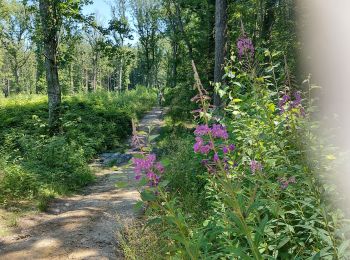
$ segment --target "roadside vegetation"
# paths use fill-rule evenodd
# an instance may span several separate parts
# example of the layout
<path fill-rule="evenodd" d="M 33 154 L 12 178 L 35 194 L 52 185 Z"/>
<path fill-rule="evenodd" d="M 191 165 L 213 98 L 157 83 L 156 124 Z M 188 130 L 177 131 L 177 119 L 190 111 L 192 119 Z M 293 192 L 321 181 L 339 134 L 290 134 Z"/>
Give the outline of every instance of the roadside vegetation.
<path fill-rule="evenodd" d="M 12 205 L 24 200 L 36 200 L 40 208 L 44 209 L 48 198 L 58 195 L 63 195 L 75 191 L 93 181 L 94 177 L 88 164 L 99 152 L 119 149 L 122 151 L 126 137 L 131 134 L 131 118 L 138 118 L 154 106 L 156 98 L 155 92 L 151 89 L 140 88 L 119 94 L 102 92 L 63 97 L 62 127 L 61 134 L 50 137 L 48 133 L 47 116 L 47 98 L 43 96 L 18 96 L 5 99 L 1 97 L 0 108 L 0 149 L 1 153 L 0 182 L 0 201 L 2 205 Z"/>

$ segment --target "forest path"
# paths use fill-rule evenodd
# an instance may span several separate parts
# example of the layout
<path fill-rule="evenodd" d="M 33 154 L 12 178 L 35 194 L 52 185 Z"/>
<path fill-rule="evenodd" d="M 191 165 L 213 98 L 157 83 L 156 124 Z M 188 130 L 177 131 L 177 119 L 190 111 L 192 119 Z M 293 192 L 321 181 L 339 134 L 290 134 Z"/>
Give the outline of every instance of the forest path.
<path fill-rule="evenodd" d="M 123 259 L 122 255 L 118 250 L 118 243 L 116 239 L 116 230 L 134 218 L 133 207 L 139 198 L 132 166 L 128 165 L 122 166 L 116 170 L 103 168 L 100 162 L 91 166 L 97 169 L 97 179 L 96 183 L 88 187 L 79 195 L 66 198 L 58 199 L 51 203 L 47 212 L 20 219 L 18 233 L 14 236 L 6 237 L 0 240 L 0 260 L 34 259 Z M 139 130 L 147 131 L 148 127 L 152 127 L 152 132 L 158 132 L 163 124 L 162 117 L 163 111 L 159 108 L 154 108 L 140 121 Z M 115 187 L 116 182 L 127 182 L 127 187 L 121 189 Z M 134 153 L 131 148 L 125 153 Z"/>

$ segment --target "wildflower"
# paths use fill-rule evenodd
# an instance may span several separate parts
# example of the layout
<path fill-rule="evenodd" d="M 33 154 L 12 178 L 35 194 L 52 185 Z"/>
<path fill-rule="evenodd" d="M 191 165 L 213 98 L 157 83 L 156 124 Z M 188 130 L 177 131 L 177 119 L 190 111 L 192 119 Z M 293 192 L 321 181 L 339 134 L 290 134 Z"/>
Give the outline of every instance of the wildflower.
<path fill-rule="evenodd" d="M 296 178 L 297 177 L 293 176 L 289 178 L 288 182 L 291 183 L 295 184 L 296 182 Z"/>
<path fill-rule="evenodd" d="M 229 149 L 227 146 L 224 146 L 222 149 L 223 153 L 225 154 L 229 153 L 230 150 Z"/>
<path fill-rule="evenodd" d="M 223 126 L 218 124 L 214 124 L 211 129 L 212 136 L 215 138 L 219 138 L 228 139 L 228 134 L 226 129 L 227 128 Z"/>
<path fill-rule="evenodd" d="M 208 154 L 212 149 L 213 148 L 212 145 L 208 144 L 207 145 L 201 146 L 200 149 L 200 153 L 204 154 Z"/>
<path fill-rule="evenodd" d="M 147 176 L 148 179 L 151 180 L 156 176 L 154 172 L 150 171 L 149 171 L 146 176 Z"/>
<path fill-rule="evenodd" d="M 289 184 L 289 182 L 287 181 L 282 181 L 284 182 L 281 182 L 280 186 L 282 190 L 283 188 L 283 190 L 288 188 Z"/>
<path fill-rule="evenodd" d="M 157 162 L 155 166 L 155 167 L 161 175 L 162 174 L 164 173 L 164 166 L 161 164 L 163 163 Z"/>
<path fill-rule="evenodd" d="M 142 177 L 142 173 L 143 175 L 144 173 L 149 181 L 149 186 L 154 187 L 152 186 L 157 186 L 160 180 L 160 178 L 155 172 L 155 171 L 159 173 L 159 174 L 163 174 L 164 173 L 164 169 L 163 165 L 159 162 L 156 163 L 156 155 L 154 154 L 150 154 L 143 158 L 133 158 L 134 167 L 135 177 L 136 180 L 140 180 Z"/>
<path fill-rule="evenodd" d="M 210 160 L 204 159 L 200 162 L 205 166 L 208 165 L 209 161 Z"/>
<path fill-rule="evenodd" d="M 198 136 L 202 136 L 208 134 L 210 132 L 210 128 L 206 125 L 198 125 L 195 131 L 194 130 L 194 134 Z"/>
<path fill-rule="evenodd" d="M 295 176 L 290 177 L 289 179 L 283 178 L 279 178 L 278 181 L 280 182 L 280 186 L 282 190 L 284 190 L 288 188 L 290 184 L 295 184 L 296 182 L 296 180 Z"/>
<path fill-rule="evenodd" d="M 263 168 L 261 163 L 257 161 L 253 160 L 250 163 L 250 168 L 252 173 L 255 174 L 255 172 L 260 171 L 262 171 L 262 167 Z"/>
<path fill-rule="evenodd" d="M 301 102 L 302 100 L 300 91 L 298 91 L 294 93 L 295 100 L 293 101 L 291 107 L 294 108 L 299 107 L 297 106 L 301 105 Z"/>
<path fill-rule="evenodd" d="M 279 102 L 278 104 L 280 111 L 281 115 L 282 114 L 285 112 L 285 108 L 284 107 L 286 104 L 290 99 L 289 95 L 285 94 L 284 94 L 282 98 Z"/>
<path fill-rule="evenodd" d="M 196 142 L 193 147 L 195 153 L 201 152 L 200 151 L 200 150 L 204 143 L 203 139 L 200 137 L 196 137 Z"/>
<path fill-rule="evenodd" d="M 254 54 L 255 50 L 251 39 L 245 36 L 243 36 L 238 39 L 237 44 L 238 54 L 240 59 L 245 55 L 252 57 L 254 56 Z"/>
<path fill-rule="evenodd" d="M 236 148 L 234 144 L 230 144 L 229 147 L 229 149 L 231 152 L 235 150 Z"/>
<path fill-rule="evenodd" d="M 215 153 L 213 158 L 214 162 L 218 162 L 219 161 L 219 157 L 217 153 Z"/>

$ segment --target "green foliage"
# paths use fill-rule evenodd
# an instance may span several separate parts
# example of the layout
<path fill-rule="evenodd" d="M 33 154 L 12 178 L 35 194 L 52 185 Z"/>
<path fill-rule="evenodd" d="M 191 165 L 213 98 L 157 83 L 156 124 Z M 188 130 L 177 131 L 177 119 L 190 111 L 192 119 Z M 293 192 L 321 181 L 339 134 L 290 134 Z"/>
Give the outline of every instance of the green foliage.
<path fill-rule="evenodd" d="M 323 183 L 318 174 L 329 167 L 327 161 L 321 160 L 308 161 L 307 156 L 310 150 L 320 149 L 320 142 L 309 142 L 316 139 L 309 130 L 318 126 L 302 114 L 301 106 L 288 108 L 282 113 L 278 105 L 280 99 L 278 90 L 285 81 L 283 68 L 267 63 L 256 69 L 247 69 L 244 61 L 238 62 L 234 60 L 226 67 L 227 86 L 219 87 L 218 91 L 226 103 L 225 114 L 220 123 L 225 124 L 230 133 L 231 138 L 230 143 L 236 144 L 236 150 L 227 163 L 235 166 L 228 175 L 219 171 L 214 175 L 208 174 L 200 164 L 201 158 L 194 154 L 189 134 L 169 135 L 161 145 L 169 149 L 167 156 L 172 162 L 166 167 L 166 177 L 169 182 L 165 191 L 161 192 L 157 202 L 153 202 L 148 210 L 150 225 L 159 231 L 163 254 L 176 259 L 324 259 L 349 258 L 348 241 L 349 232 L 342 212 L 329 202 L 330 197 L 342 198 L 334 189 Z M 254 174 L 249 166 L 252 160 L 262 162 L 263 170 Z M 283 182 L 291 178 L 296 181 L 283 186 Z M 276 54 L 264 53 L 271 58 Z"/>
<path fill-rule="evenodd" d="M 202 176 L 204 169 L 201 165 L 200 160 L 195 160 L 193 152 L 193 142 L 192 129 L 184 126 L 180 126 L 176 127 L 169 127 L 163 130 L 162 139 L 158 144 L 163 152 L 163 160 L 167 170 L 165 176 L 166 180 L 172 184 L 168 186 L 170 192 L 176 195 L 184 208 L 187 208 L 189 212 L 199 217 L 203 214 L 199 211 L 206 207 L 208 202 L 206 199 L 204 188 L 207 182 Z"/>
<path fill-rule="evenodd" d="M 42 96 L 19 96 L 0 100 L 0 152 L 2 156 L 0 176 L 0 203 L 6 203 L 20 199 L 38 199 L 40 208 L 45 208 L 47 198 L 57 194 L 65 194 L 76 190 L 92 181 L 93 176 L 87 163 L 100 152 L 121 147 L 124 140 L 131 132 L 131 118 L 139 117 L 153 106 L 156 99 L 155 91 L 140 87 L 138 89 L 119 94 L 113 93 L 98 93 L 64 97 L 63 105 L 64 109 L 62 116 L 63 133 L 59 136 L 49 137 L 47 133 L 47 98 Z"/>

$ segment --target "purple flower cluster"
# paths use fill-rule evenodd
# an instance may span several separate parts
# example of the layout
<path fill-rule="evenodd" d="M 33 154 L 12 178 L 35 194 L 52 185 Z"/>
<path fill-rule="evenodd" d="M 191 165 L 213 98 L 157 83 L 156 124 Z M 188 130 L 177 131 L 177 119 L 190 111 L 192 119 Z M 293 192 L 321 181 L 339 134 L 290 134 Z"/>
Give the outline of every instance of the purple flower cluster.
<path fill-rule="evenodd" d="M 195 153 L 207 154 L 212 150 L 214 146 L 213 145 L 211 142 L 207 143 L 204 141 L 202 137 L 196 137 L 196 142 L 193 147 Z"/>
<path fill-rule="evenodd" d="M 299 115 L 305 117 L 306 113 L 305 114 L 305 110 L 302 105 L 302 100 L 301 93 L 302 92 L 298 91 L 294 93 L 294 100 L 292 100 L 290 96 L 286 94 L 284 94 L 278 104 L 278 106 L 280 110 L 280 114 L 282 114 L 286 112 L 286 108 L 288 104 L 288 111 L 297 108 L 299 109 Z"/>
<path fill-rule="evenodd" d="M 227 138 L 228 140 L 228 134 L 226 129 L 227 128 L 223 126 L 218 124 L 214 124 L 211 129 L 212 136 L 215 138 L 221 138 L 226 140 Z"/>
<path fill-rule="evenodd" d="M 196 131 L 195 129 L 194 133 L 196 136 L 201 136 L 209 134 L 211 131 L 211 129 L 206 125 L 199 125 L 196 127 Z"/>
<path fill-rule="evenodd" d="M 279 178 L 278 181 L 280 184 L 281 189 L 285 190 L 286 189 L 287 189 L 290 184 L 294 184 L 296 183 L 296 179 L 294 176 L 287 179 L 285 178 Z"/>
<path fill-rule="evenodd" d="M 214 138 L 217 138 L 228 139 L 228 133 L 225 126 L 223 126 L 219 124 L 215 124 L 210 128 L 209 126 L 205 125 L 198 125 L 194 133 L 197 136 L 202 136 L 211 134 Z"/>
<path fill-rule="evenodd" d="M 134 179 L 139 180 L 142 178 L 142 174 L 146 174 L 145 175 L 149 182 L 149 186 L 153 187 L 158 185 L 158 184 L 160 180 L 160 175 L 164 173 L 164 167 L 160 162 L 156 162 L 156 155 L 154 154 L 149 154 L 149 155 L 143 158 L 133 158 L 134 167 L 134 171 L 136 175 Z"/>
<path fill-rule="evenodd" d="M 252 173 L 255 174 L 257 172 L 261 172 L 263 168 L 262 164 L 259 162 L 255 160 L 252 160 L 250 163 L 250 168 Z"/>
<path fill-rule="evenodd" d="M 254 55 L 255 50 L 251 39 L 245 36 L 241 36 L 237 41 L 237 45 L 238 53 L 240 59 L 246 55 L 249 57 L 253 57 Z"/>
<path fill-rule="evenodd" d="M 283 98 L 279 101 L 278 106 L 280 110 L 280 112 L 282 115 L 285 111 L 285 106 L 290 99 L 290 96 L 286 94 L 285 94 L 281 97 Z"/>
<path fill-rule="evenodd" d="M 300 91 L 298 91 L 294 93 L 294 98 L 296 99 L 292 102 L 291 107 L 294 108 L 299 107 L 297 106 L 301 105 L 301 102 L 302 100 Z"/>
<path fill-rule="evenodd" d="M 219 124 L 215 124 L 210 127 L 207 125 L 198 125 L 194 132 L 196 136 L 196 141 L 193 147 L 195 153 L 199 153 L 208 156 L 212 151 L 213 153 L 211 159 L 206 159 L 202 160 L 202 164 L 207 168 L 209 173 L 216 173 L 218 164 L 220 162 L 220 157 L 221 151 L 214 149 L 214 143 L 208 137 L 210 134 L 213 139 L 221 139 L 226 141 L 229 137 L 226 127 Z M 224 164 L 225 170 L 229 170 L 228 158 L 227 160 L 226 155 L 234 151 L 236 147 L 234 144 L 221 144 L 216 147 L 221 148 L 223 158 L 221 161 Z"/>
<path fill-rule="evenodd" d="M 206 125 L 198 125 L 194 133 L 196 136 L 195 141 L 196 139 L 196 142 L 193 147 L 195 153 L 199 153 L 207 155 L 210 152 L 214 149 L 214 144 L 210 141 L 206 142 L 203 138 L 205 136 L 211 134 L 212 137 L 215 138 L 227 140 L 229 136 L 225 126 L 224 128 L 224 126 L 217 124 L 215 124 L 211 127 L 210 127 Z M 222 146 L 222 150 L 224 154 L 226 154 L 234 150 L 235 150 L 235 145 L 231 144 L 232 145 L 226 146 L 227 145 Z M 217 154 L 213 157 L 214 161 L 218 161 L 218 156 Z"/>

